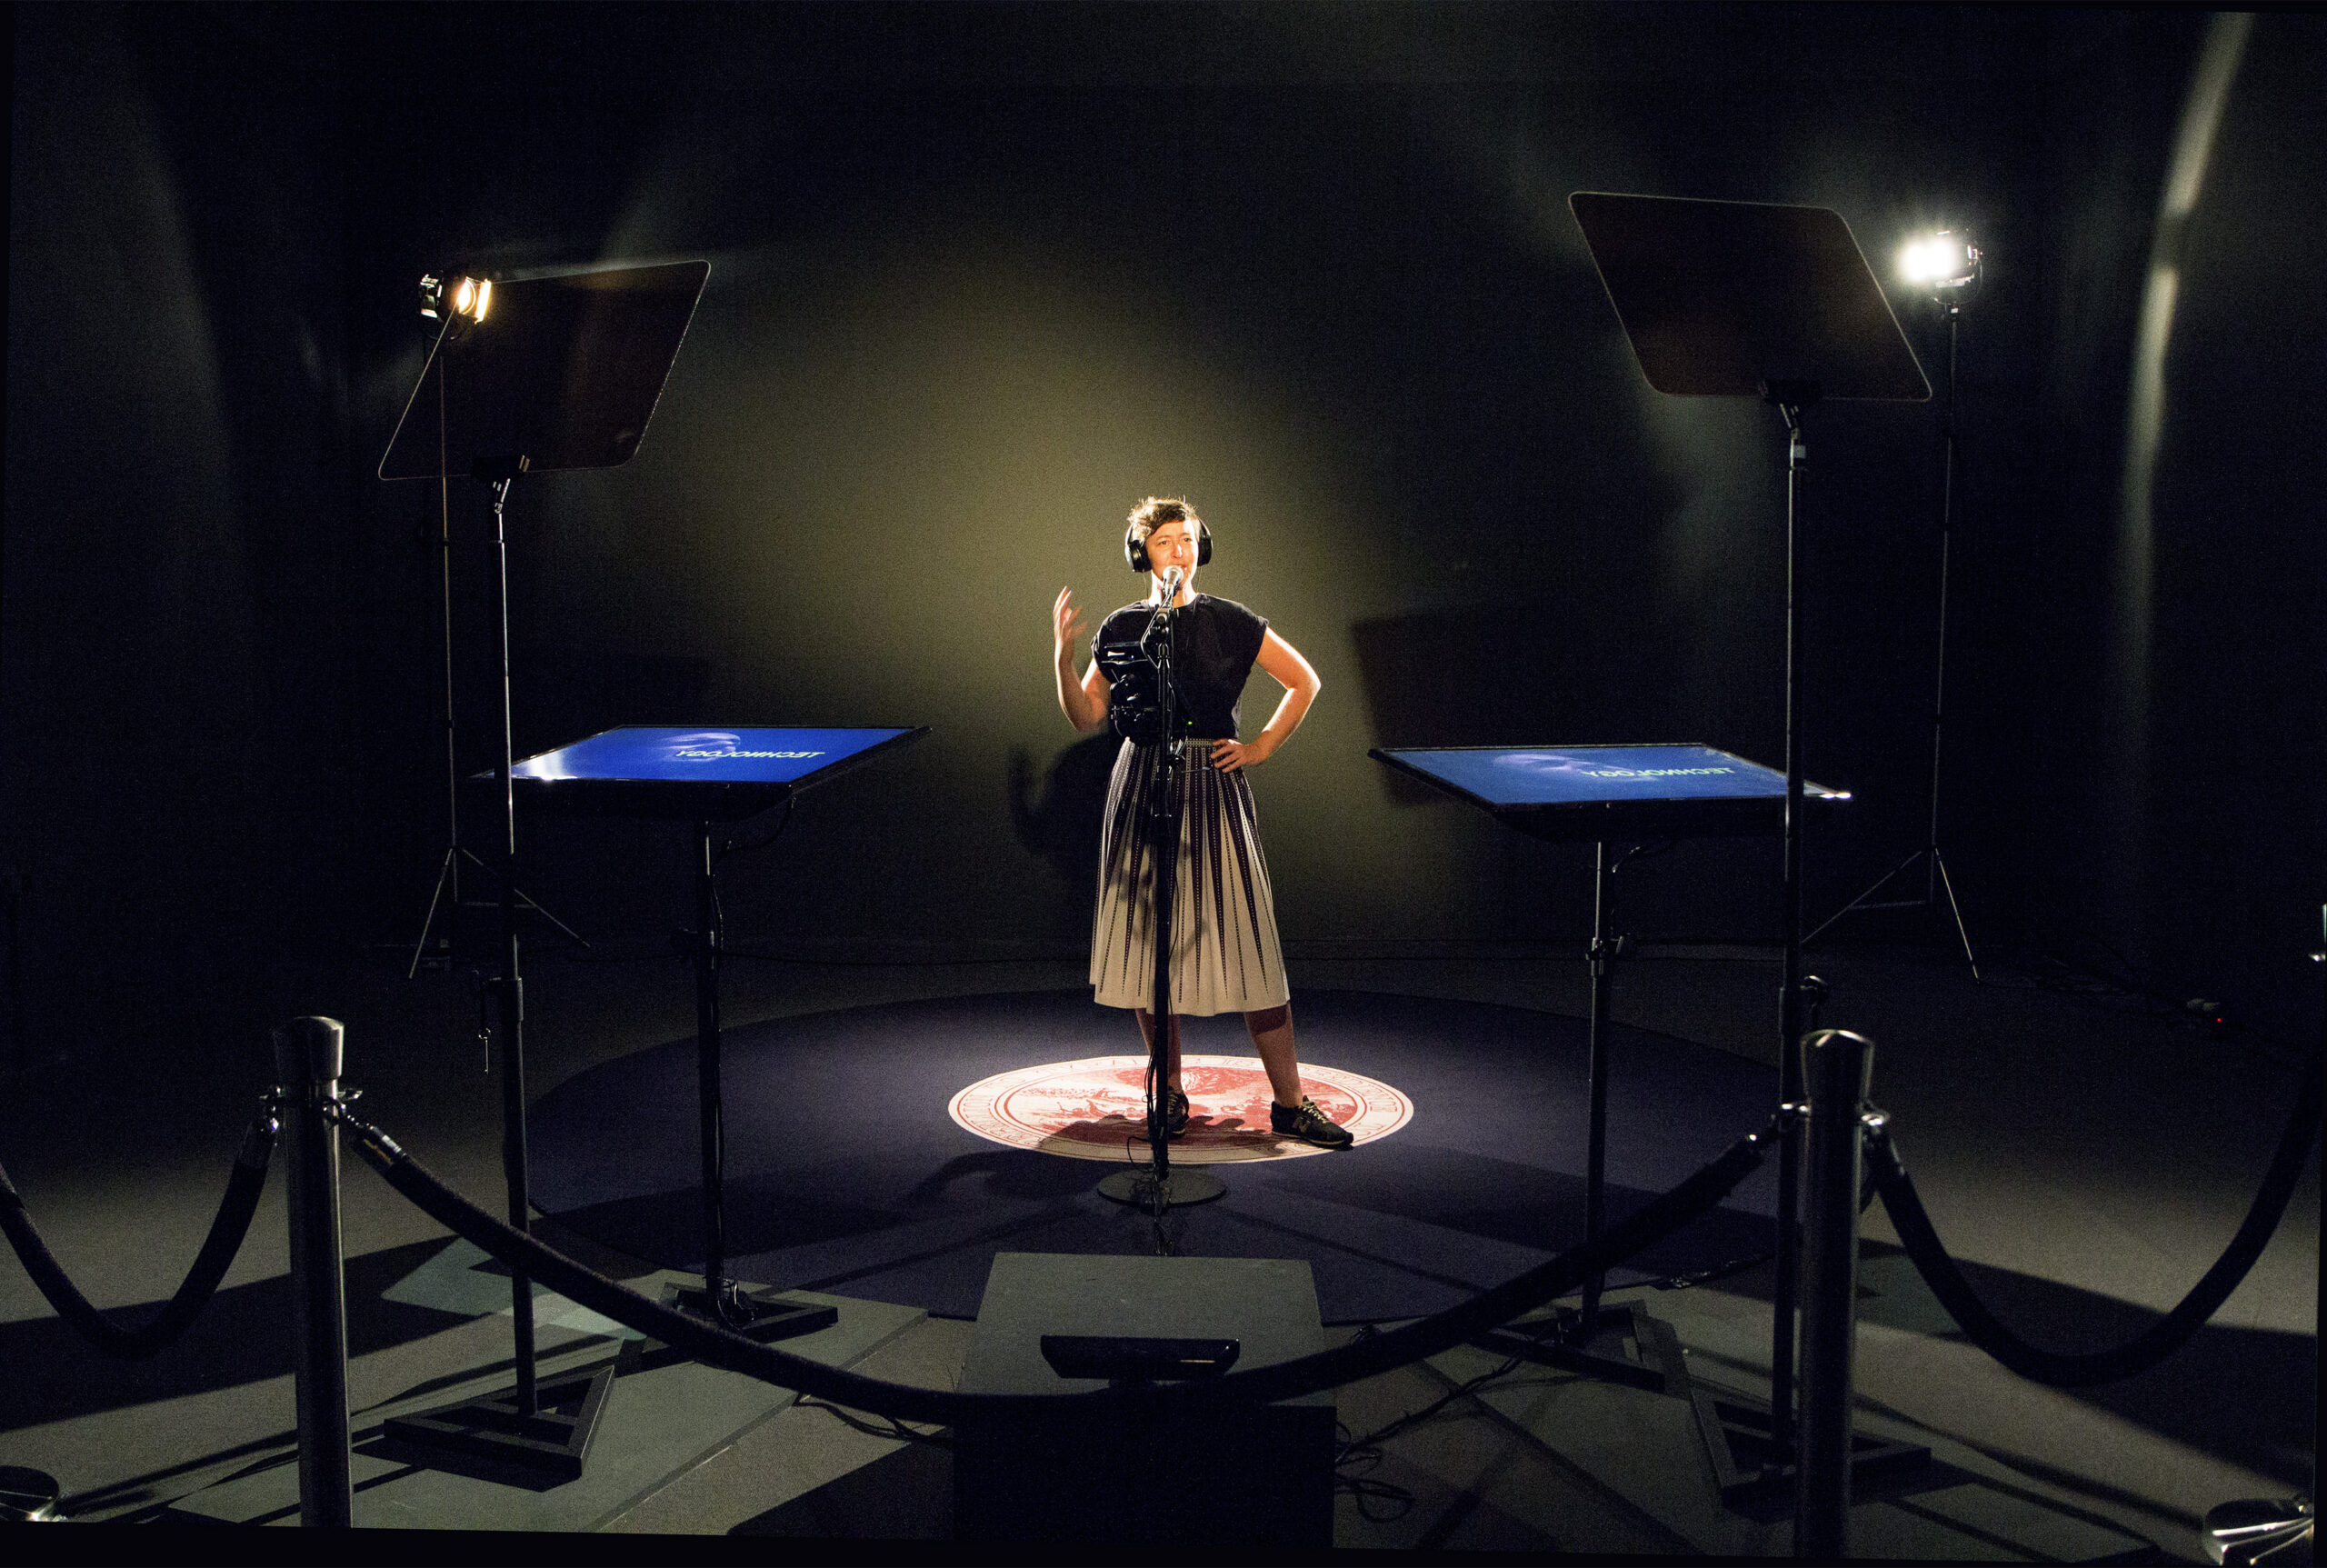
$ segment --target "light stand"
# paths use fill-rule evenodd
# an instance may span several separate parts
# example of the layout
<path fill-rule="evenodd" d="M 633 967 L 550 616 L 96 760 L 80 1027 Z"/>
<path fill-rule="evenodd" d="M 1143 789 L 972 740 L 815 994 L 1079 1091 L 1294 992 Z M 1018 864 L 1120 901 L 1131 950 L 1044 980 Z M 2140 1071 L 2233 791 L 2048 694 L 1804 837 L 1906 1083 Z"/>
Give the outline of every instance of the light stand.
<path fill-rule="evenodd" d="M 519 474 L 625 464 L 637 449 L 702 290 L 708 264 L 694 262 L 535 279 L 494 288 L 477 280 L 453 305 L 472 325 L 460 330 L 449 315 L 377 471 L 382 480 L 437 479 L 461 471 L 492 486 L 497 572 L 496 659 L 500 674 L 501 749 L 494 772 L 504 822 L 499 869 L 500 965 L 493 984 L 502 1074 L 503 1157 L 509 1223 L 521 1233 L 530 1228 L 524 1054 L 524 1014 L 516 882 L 506 501 Z M 542 1382 L 537 1375 L 532 1283 L 512 1273 L 514 1387 L 384 1423 L 388 1437 L 414 1448 L 446 1451 L 564 1480 L 580 1476 L 613 1376 L 612 1367 Z M 433 438 L 413 414 L 430 372 L 438 373 L 440 422 Z M 495 302 L 491 327 L 484 326 L 487 297 Z"/>
<path fill-rule="evenodd" d="M 463 862 L 489 873 L 494 869 L 464 844 L 461 839 L 453 613 L 452 536 L 449 520 L 450 474 L 442 470 L 445 435 L 445 366 L 436 352 L 463 315 L 450 307 L 442 286 L 433 277 L 423 279 L 424 314 L 442 313 L 442 323 L 429 359 L 435 371 L 440 500 L 439 526 L 427 542 L 438 554 L 441 639 L 444 680 L 442 728 L 445 767 L 446 842 L 422 926 L 413 944 L 405 978 L 414 979 L 424 961 L 439 956 L 447 963 L 454 961 L 454 940 L 451 934 L 440 939 L 440 949 L 430 945 L 440 907 L 447 911 L 448 930 L 460 909 L 465 906 L 461 885 Z M 588 941 L 519 889 L 520 906 L 535 913 L 580 946 L 589 948 Z"/>
<path fill-rule="evenodd" d="M 1958 456 L 1957 406 L 1957 349 L 1962 307 L 1975 293 L 1980 276 L 1979 251 L 1967 244 L 1968 269 L 1962 275 L 1926 278 L 1935 300 L 1944 312 L 1947 326 L 1946 389 L 1942 413 L 1942 504 L 1940 521 L 1937 631 L 1926 842 L 1804 937 L 1810 943 L 1846 915 L 1857 911 L 1935 907 L 1942 893 L 1974 981 L 1980 978 L 1976 957 L 1942 850 L 1939 827 L 1952 524 Z M 1921 896 L 1876 901 L 1873 895 L 1920 864 L 1925 868 L 1925 884 Z"/>

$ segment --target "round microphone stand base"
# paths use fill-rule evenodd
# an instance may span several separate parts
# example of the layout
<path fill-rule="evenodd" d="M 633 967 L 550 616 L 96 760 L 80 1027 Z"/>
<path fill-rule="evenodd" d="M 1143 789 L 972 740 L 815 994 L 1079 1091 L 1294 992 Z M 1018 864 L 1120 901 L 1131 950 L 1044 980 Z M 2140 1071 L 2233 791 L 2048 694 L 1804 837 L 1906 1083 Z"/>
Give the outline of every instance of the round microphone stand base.
<path fill-rule="evenodd" d="M 56 1478 L 40 1470 L 15 1466 L 0 1466 L 0 1523 L 61 1522 L 62 1517 L 55 1511 L 63 1494 Z"/>
<path fill-rule="evenodd" d="M 1222 1181 L 1201 1170 L 1183 1165 L 1172 1167 L 1165 1174 L 1163 1196 L 1165 1207 L 1187 1206 L 1217 1199 L 1227 1191 Z M 1144 1164 L 1126 1168 L 1104 1178 L 1096 1187 L 1098 1194 L 1114 1202 L 1146 1208 L 1154 1206 L 1155 1177 L 1152 1166 Z"/>

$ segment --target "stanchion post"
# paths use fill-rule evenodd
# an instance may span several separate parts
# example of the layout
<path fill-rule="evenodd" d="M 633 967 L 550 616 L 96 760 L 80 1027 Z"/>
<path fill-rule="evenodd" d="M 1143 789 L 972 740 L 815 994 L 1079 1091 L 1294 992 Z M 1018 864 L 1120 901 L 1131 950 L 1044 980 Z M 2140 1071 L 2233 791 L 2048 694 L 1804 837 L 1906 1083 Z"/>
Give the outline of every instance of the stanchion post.
<path fill-rule="evenodd" d="M 344 1049 L 344 1026 L 329 1017 L 299 1017 L 278 1027 L 274 1034 L 277 1089 L 288 1144 L 288 1206 L 301 1523 L 305 1526 L 348 1527 L 352 1523 L 352 1495 L 336 1106 Z"/>
<path fill-rule="evenodd" d="M 1801 1371 L 1794 1555 L 1818 1562 L 1847 1558 L 1853 1443 L 1853 1374 L 1864 1105 L 1870 1086 L 1873 1043 L 1843 1030 L 1818 1030 L 1804 1036 L 1800 1046 L 1810 1107 L 1803 1167 L 1804 1232 L 1801 1267 Z"/>

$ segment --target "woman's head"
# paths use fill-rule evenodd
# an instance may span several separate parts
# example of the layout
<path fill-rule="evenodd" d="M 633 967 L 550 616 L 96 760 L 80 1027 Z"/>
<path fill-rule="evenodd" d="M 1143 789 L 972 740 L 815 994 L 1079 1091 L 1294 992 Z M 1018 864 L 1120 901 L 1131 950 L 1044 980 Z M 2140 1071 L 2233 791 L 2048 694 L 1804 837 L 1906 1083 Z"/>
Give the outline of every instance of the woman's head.
<path fill-rule="evenodd" d="M 1179 565 L 1191 578 L 1196 568 L 1210 562 L 1213 547 L 1208 530 L 1186 501 L 1177 498 L 1150 496 L 1131 512 L 1124 536 L 1124 554 L 1133 569 L 1160 578 L 1171 566 Z"/>

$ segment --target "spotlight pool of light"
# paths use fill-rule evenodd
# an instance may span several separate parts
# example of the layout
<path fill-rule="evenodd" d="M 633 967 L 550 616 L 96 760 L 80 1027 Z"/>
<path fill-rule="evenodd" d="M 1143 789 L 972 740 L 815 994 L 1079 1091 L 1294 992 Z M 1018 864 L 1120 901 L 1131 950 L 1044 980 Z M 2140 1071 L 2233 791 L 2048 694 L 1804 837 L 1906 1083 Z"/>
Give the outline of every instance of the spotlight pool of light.
<path fill-rule="evenodd" d="M 1966 233 L 1942 231 L 1911 239 L 1899 253 L 1898 266 L 1901 278 L 1913 285 L 1943 294 L 1969 288 L 1979 281 L 1981 252 Z"/>

